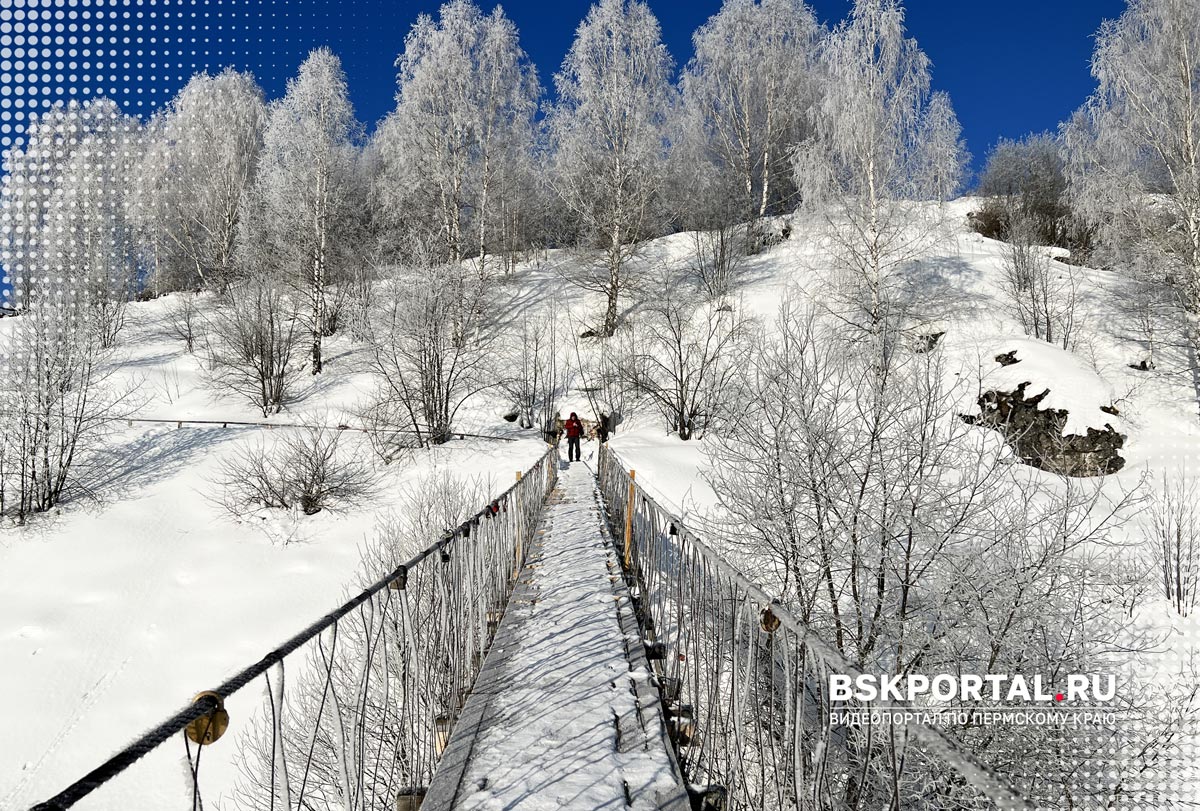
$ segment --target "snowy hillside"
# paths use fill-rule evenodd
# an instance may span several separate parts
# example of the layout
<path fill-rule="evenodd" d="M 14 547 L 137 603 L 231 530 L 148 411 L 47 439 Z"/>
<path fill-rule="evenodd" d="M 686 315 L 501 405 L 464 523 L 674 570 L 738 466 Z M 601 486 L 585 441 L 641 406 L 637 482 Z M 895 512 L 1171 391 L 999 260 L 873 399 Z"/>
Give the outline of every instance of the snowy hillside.
<path fill-rule="evenodd" d="M 73 779 L 126 739 L 336 604 L 348 588 L 361 583 L 362 553 L 384 515 L 409 508 L 405 486 L 439 470 L 482 480 L 490 493 L 504 489 L 544 448 L 536 429 L 521 429 L 501 417 L 508 407 L 501 393 L 490 391 L 473 399 L 456 426 L 498 439 L 459 439 L 380 469 L 379 497 L 368 506 L 311 515 L 264 510 L 235 521 L 218 506 L 220 461 L 242 444 L 275 438 L 292 429 L 132 423 L 109 437 L 91 495 L 0 537 L 0 657 L 5 661 L 0 688 L 21 700 L 9 706 L 14 728 L 1 745 L 0 760 L 20 766 L 4 772 L 0 805 L 19 808 Z M 1004 246 L 967 231 L 964 214 L 975 203 L 964 199 L 949 206 L 956 223 L 950 240 L 914 264 L 911 272 L 942 287 L 957 304 L 936 321 L 946 375 L 963 381 L 960 409 L 969 414 L 979 389 L 1032 382 L 1032 390 L 1051 389 L 1046 405 L 1070 410 L 1070 429 L 1113 423 L 1128 435 L 1125 467 L 1103 484 L 1115 494 L 1200 455 L 1200 430 L 1183 358 L 1162 358 L 1157 374 L 1129 369 L 1141 348 L 1118 317 L 1122 280 L 1111 272 L 1083 269 L 1086 313 L 1074 352 L 1027 339 L 997 291 Z M 114 362 L 121 376 L 137 386 L 139 419 L 293 423 L 315 418 L 329 425 L 354 424 L 371 384 L 360 346 L 349 337 L 336 338 L 327 349 L 327 374 L 306 385 L 297 405 L 266 420 L 238 399 L 216 395 L 205 385 L 201 359 L 164 334 L 165 299 L 132 306 L 128 331 Z M 659 415 L 643 405 L 627 413 L 612 445 L 646 487 L 698 529 L 721 521 L 707 476 L 706 439 L 684 443 L 668 433 Z M 748 260 L 733 305 L 768 329 L 783 298 L 820 298 L 825 283 L 802 225 L 789 240 Z M 498 299 L 515 301 L 505 331 L 527 318 L 555 312 L 578 333 L 603 303 L 562 286 L 558 271 L 570 256 L 554 253 L 521 266 L 499 286 Z M 1174 627 L 1160 649 L 1189 650 L 1200 644 L 1193 624 L 1170 620 L 1151 592 L 1134 617 L 1160 632 Z M 683 267 L 688 259 L 689 235 L 681 234 L 651 242 L 637 261 L 648 267 Z M 579 382 L 560 397 L 559 410 L 594 418 Z M 250 716 L 258 696 L 247 695 L 230 702 L 234 717 Z M 1015 350 L 1021 363 L 1001 368 L 992 356 Z M 365 437 L 349 434 L 354 453 L 370 454 Z M 602 342 L 584 341 L 583 353 L 597 352 Z M 1120 418 L 1098 409 L 1116 404 Z M 1136 521 L 1125 529 L 1132 537 L 1141 531 Z M 636 325 L 641 304 L 626 315 Z"/>

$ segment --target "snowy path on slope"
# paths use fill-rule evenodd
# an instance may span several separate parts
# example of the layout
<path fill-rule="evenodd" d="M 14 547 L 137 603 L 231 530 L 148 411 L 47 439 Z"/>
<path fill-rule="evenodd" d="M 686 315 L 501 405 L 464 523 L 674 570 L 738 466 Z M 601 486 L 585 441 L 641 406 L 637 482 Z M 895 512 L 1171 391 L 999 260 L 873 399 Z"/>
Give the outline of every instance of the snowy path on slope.
<path fill-rule="evenodd" d="M 623 596 L 615 553 L 605 537 L 592 474 L 583 463 L 576 463 L 561 472 L 559 484 L 549 504 L 539 542 L 531 547 L 530 559 L 489 655 L 491 672 L 482 675 L 472 700 L 481 708 L 475 740 L 464 741 L 466 763 L 451 807 L 465 811 L 533 811 L 543 809 L 601 809 L 687 807 L 673 762 L 666 749 L 658 707 L 648 701 L 646 662 L 631 666 L 626 642 L 633 642 L 635 664 L 642 653 L 636 633 L 628 640 L 617 610 Z"/>

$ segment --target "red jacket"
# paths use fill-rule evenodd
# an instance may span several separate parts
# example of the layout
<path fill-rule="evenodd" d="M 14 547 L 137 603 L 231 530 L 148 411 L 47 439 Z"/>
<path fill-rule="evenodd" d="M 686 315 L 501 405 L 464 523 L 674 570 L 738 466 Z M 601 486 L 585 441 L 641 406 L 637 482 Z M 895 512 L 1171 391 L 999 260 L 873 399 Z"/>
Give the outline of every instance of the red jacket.
<path fill-rule="evenodd" d="M 565 425 L 565 431 L 568 438 L 574 438 L 582 436 L 583 432 L 583 427 L 581 421 L 577 419 L 569 419 Z"/>

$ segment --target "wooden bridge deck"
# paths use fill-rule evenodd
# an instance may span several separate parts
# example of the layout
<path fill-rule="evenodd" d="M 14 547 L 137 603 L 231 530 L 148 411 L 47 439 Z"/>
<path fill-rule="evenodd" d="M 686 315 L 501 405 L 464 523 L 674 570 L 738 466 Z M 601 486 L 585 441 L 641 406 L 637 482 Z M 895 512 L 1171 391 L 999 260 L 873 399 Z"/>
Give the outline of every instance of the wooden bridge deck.
<path fill-rule="evenodd" d="M 468 699 L 422 807 L 423 811 L 532 811 L 536 809 L 665 809 L 688 811 L 689 803 L 677 763 L 668 743 L 655 687 L 651 683 L 642 640 L 619 569 L 617 554 L 602 517 L 593 474 L 583 462 L 563 467 L 522 574 L 472 694 Z"/>

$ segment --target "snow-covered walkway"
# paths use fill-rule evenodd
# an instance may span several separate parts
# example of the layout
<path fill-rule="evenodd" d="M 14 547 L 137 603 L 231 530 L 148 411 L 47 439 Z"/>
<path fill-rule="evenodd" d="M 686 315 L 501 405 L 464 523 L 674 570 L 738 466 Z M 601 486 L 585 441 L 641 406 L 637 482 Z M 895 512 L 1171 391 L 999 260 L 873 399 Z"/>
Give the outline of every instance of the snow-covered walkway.
<path fill-rule="evenodd" d="M 687 801 L 673 756 L 669 754 L 655 690 L 649 683 L 645 656 L 619 572 L 618 560 L 600 514 L 593 475 L 584 462 L 563 467 L 540 531 L 472 696 L 468 700 L 423 808 L 498 811 L 557 809 L 688 808 Z"/>

